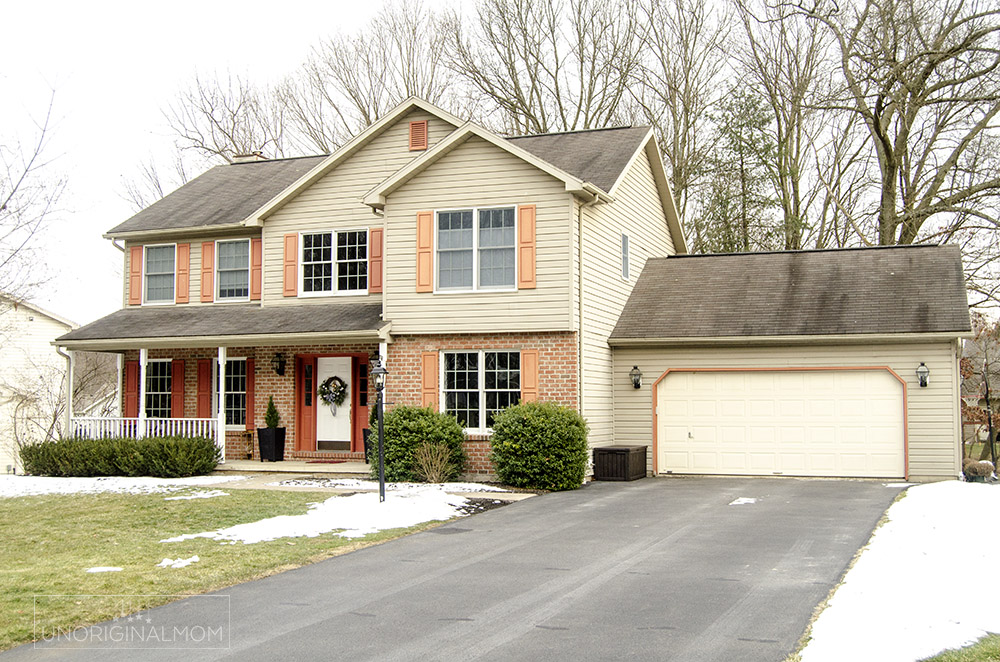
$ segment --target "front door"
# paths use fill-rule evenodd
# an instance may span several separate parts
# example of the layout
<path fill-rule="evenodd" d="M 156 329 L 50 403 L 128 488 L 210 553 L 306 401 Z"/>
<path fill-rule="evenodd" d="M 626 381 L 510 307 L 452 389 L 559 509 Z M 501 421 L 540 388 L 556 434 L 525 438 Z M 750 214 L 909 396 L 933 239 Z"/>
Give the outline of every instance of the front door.
<path fill-rule="evenodd" d="M 320 357 L 317 359 L 316 378 L 317 389 L 333 376 L 343 380 L 347 385 L 347 393 L 341 405 L 328 405 L 318 398 L 316 400 L 316 449 L 321 451 L 325 450 L 352 451 L 354 380 L 351 357 Z"/>

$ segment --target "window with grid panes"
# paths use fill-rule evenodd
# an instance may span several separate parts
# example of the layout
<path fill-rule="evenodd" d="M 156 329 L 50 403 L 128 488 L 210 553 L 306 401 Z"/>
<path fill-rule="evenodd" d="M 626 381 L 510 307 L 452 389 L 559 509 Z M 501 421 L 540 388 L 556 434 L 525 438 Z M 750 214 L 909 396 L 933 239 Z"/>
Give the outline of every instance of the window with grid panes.
<path fill-rule="evenodd" d="M 228 359 L 226 363 L 227 367 L 225 379 L 225 407 L 226 425 L 242 426 L 246 425 L 247 377 L 247 364 L 245 359 Z"/>
<path fill-rule="evenodd" d="M 496 413 L 520 401 L 520 354 L 516 351 L 471 351 L 467 352 L 445 352 L 443 359 L 443 378 L 444 410 L 455 417 L 464 428 L 478 429 L 491 428 Z"/>
<path fill-rule="evenodd" d="M 349 231 L 310 233 L 302 234 L 302 291 L 308 293 L 366 292 L 368 287 L 367 271 L 368 261 L 368 230 L 351 230 Z"/>
<path fill-rule="evenodd" d="M 516 229 L 514 207 L 446 211 L 437 212 L 437 286 L 438 290 L 505 289 L 515 287 Z"/>
<path fill-rule="evenodd" d="M 175 266 L 175 245 L 167 246 L 145 246 L 145 302 L 151 303 L 174 302 Z"/>
<path fill-rule="evenodd" d="M 151 360 L 146 363 L 145 407 L 145 415 L 150 418 L 170 418 L 172 413 L 171 404 L 172 372 L 172 364 L 170 360 Z"/>
<path fill-rule="evenodd" d="M 217 256 L 218 287 L 217 298 L 221 300 L 226 299 L 247 299 L 249 295 L 249 286 L 250 276 L 249 272 L 250 250 L 250 240 L 238 240 L 234 241 L 218 241 Z"/>

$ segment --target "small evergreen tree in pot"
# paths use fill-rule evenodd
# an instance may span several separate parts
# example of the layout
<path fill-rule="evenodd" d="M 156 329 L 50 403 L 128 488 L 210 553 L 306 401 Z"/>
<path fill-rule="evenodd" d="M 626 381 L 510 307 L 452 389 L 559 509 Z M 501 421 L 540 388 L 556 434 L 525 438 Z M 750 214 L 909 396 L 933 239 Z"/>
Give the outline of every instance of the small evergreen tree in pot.
<path fill-rule="evenodd" d="M 269 396 L 268 406 L 265 415 L 265 427 L 257 429 L 260 460 L 279 461 L 283 460 L 286 431 L 285 427 L 279 427 L 280 417 L 272 396 Z"/>

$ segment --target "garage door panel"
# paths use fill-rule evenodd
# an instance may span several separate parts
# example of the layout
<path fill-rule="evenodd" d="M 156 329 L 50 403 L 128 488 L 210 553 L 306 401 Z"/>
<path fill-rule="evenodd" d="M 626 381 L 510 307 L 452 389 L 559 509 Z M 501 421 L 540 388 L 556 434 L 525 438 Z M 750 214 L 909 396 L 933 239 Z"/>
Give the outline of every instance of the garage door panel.
<path fill-rule="evenodd" d="M 671 373 L 658 385 L 658 471 L 665 472 L 888 477 L 902 477 L 904 470 L 902 385 L 887 370 L 727 371 Z"/>

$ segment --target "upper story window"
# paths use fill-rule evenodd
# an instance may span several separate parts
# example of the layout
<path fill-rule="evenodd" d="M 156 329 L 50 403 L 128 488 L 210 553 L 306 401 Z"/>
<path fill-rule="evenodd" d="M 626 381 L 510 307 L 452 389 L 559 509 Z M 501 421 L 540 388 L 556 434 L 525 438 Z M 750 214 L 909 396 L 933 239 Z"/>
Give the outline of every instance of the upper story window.
<path fill-rule="evenodd" d="M 511 289 L 516 287 L 515 274 L 516 239 L 515 208 L 503 207 L 437 212 L 437 288 L 443 290 Z"/>
<path fill-rule="evenodd" d="M 629 265 L 629 236 L 626 234 L 621 234 L 621 276 L 623 280 L 628 280 L 630 276 Z"/>
<path fill-rule="evenodd" d="M 233 241 L 218 241 L 217 246 L 217 300 L 249 300 L 250 270 L 250 240 L 235 240 Z"/>
<path fill-rule="evenodd" d="M 368 289 L 368 230 L 348 230 L 335 232 L 307 233 L 302 235 L 302 293 L 307 294 L 366 293 Z"/>
<path fill-rule="evenodd" d="M 175 273 L 175 245 L 165 245 L 163 246 L 146 246 L 144 259 L 145 287 L 145 303 L 174 303 Z"/>
<path fill-rule="evenodd" d="M 459 351 L 443 353 L 442 388 L 444 410 L 455 417 L 465 429 L 484 429 L 491 428 L 496 414 L 519 401 L 521 396 L 520 383 L 520 353 L 516 351 Z"/>

